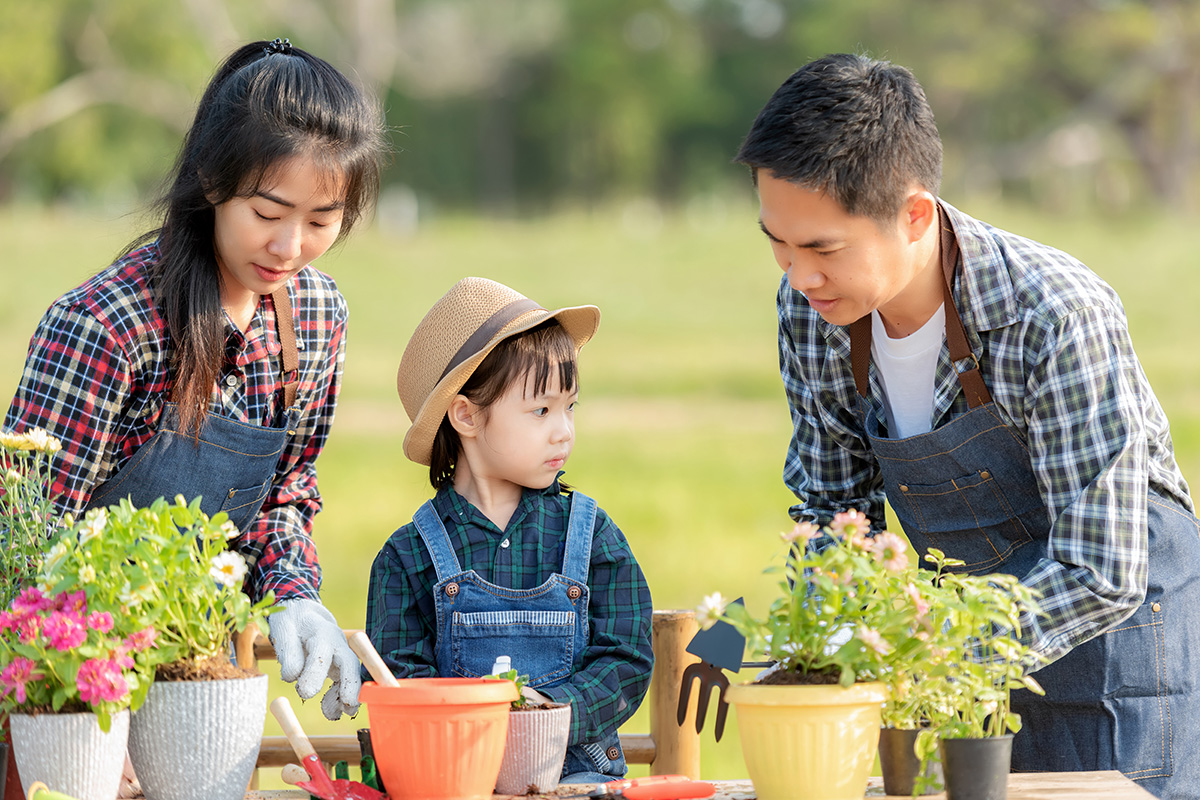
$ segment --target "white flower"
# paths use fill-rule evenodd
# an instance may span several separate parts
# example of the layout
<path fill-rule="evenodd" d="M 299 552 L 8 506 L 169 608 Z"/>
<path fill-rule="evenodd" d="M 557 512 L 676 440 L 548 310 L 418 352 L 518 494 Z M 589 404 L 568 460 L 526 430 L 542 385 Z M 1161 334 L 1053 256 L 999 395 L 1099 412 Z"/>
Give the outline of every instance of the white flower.
<path fill-rule="evenodd" d="M 721 620 L 727 602 L 719 592 L 714 592 L 713 594 L 706 596 L 697 608 L 697 617 L 701 628 L 705 630 L 711 628 L 713 624 Z"/>
<path fill-rule="evenodd" d="M 49 574 L 53 573 L 68 553 L 68 547 L 64 541 L 60 540 L 51 547 L 47 554 L 43 563 L 43 572 Z"/>
<path fill-rule="evenodd" d="M 241 535 L 240 530 L 232 522 L 228 520 L 222 524 L 221 528 L 225 538 L 228 541 L 236 538 Z"/>
<path fill-rule="evenodd" d="M 84 544 L 97 537 L 103 532 L 107 522 L 107 510 L 102 509 L 94 509 L 88 512 L 81 527 L 79 538 L 80 543 Z"/>
<path fill-rule="evenodd" d="M 79 579 L 82 584 L 88 584 L 94 581 L 96 577 L 96 573 L 94 567 L 90 564 L 84 564 L 79 571 Z"/>
<path fill-rule="evenodd" d="M 215 581 L 224 586 L 236 588 L 240 587 L 247 571 L 245 559 L 238 553 L 230 551 L 226 551 L 219 554 L 212 559 L 209 574 Z"/>

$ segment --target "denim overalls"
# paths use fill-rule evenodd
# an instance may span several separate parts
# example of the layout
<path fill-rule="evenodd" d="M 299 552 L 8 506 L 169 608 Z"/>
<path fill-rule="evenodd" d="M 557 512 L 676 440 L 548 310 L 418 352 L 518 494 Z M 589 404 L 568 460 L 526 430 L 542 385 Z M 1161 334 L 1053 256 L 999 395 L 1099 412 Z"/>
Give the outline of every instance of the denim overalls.
<path fill-rule="evenodd" d="M 291 304 L 285 286 L 272 295 L 276 311 L 276 324 L 282 347 L 283 424 L 280 428 L 254 425 L 210 414 L 205 417 L 198 441 L 189 433 L 180 432 L 176 405 L 170 402 L 164 403 L 157 430 L 112 477 L 92 492 L 87 508 L 108 506 L 128 497 L 136 507 L 148 506 L 161 496 L 171 502 L 181 493 L 188 502 L 201 495 L 201 509 L 210 516 L 225 510 L 233 524 L 244 533 L 257 515 L 271 487 L 278 461 L 290 435 L 294 435 L 299 416 L 295 404 L 299 359 Z"/>
<path fill-rule="evenodd" d="M 1148 506 L 1149 588 L 1143 605 L 1116 627 L 1076 647 L 1034 675 L 1046 692 L 1044 698 L 1024 690 L 1013 692 L 1013 707 L 1024 723 L 1013 743 L 1013 771 L 1119 770 L 1152 793 L 1171 798 L 1200 798 L 1200 755 L 1192 746 L 1200 729 L 1200 662 L 1193 666 L 1190 656 L 1200 654 L 1200 527 L 1195 516 L 1175 502 L 1150 493 Z M 1049 521 L 1023 439 L 1002 421 L 975 367 L 959 376 L 971 410 L 930 432 L 901 439 L 884 438 L 879 421 L 866 399 L 871 320 L 852 332 L 852 360 L 860 396 L 860 414 L 880 467 L 887 498 L 918 554 L 933 546 L 964 562 L 969 573 L 1001 572 L 1024 577 L 1047 553 Z M 943 267 L 947 267 L 946 308 L 947 338 L 953 363 L 973 359 L 948 286 L 959 251 L 951 227 L 943 220 Z"/>
<path fill-rule="evenodd" d="M 433 561 L 438 579 L 433 591 L 436 619 L 436 661 L 438 674 L 445 677 L 475 677 L 489 674 L 497 656 L 508 655 L 515 671 L 529 677 L 529 685 L 536 689 L 563 684 L 578 668 L 589 637 L 587 581 L 596 508 L 595 500 L 573 491 L 561 573 L 553 573 L 543 584 L 531 589 L 511 589 L 487 582 L 473 570 L 463 570 L 443 523 L 429 500 L 418 509 L 413 521 Z M 568 749 L 562 782 L 602 782 L 625 776 L 626 764 L 615 731 L 602 741 L 573 745 Z"/>

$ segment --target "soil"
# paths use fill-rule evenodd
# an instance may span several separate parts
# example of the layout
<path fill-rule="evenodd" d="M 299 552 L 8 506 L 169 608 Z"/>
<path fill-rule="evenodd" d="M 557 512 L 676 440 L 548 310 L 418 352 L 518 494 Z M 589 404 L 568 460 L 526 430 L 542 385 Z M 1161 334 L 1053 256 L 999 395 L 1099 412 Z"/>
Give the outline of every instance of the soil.
<path fill-rule="evenodd" d="M 790 670 L 776 670 L 767 674 L 762 680 L 756 682 L 765 685 L 835 685 L 839 683 L 840 671 L 831 671 L 807 673 Z"/>
<path fill-rule="evenodd" d="M 509 710 L 516 712 L 533 711 L 559 708 L 567 704 L 551 702 L 546 704 L 538 705 L 530 704 L 523 707 L 516 707 Z"/>
<path fill-rule="evenodd" d="M 228 656 L 222 654 L 211 658 L 184 661 L 160 665 L 156 669 L 155 679 L 165 681 L 205 681 L 249 678 L 261 674 L 259 671 L 238 666 L 232 663 Z"/>

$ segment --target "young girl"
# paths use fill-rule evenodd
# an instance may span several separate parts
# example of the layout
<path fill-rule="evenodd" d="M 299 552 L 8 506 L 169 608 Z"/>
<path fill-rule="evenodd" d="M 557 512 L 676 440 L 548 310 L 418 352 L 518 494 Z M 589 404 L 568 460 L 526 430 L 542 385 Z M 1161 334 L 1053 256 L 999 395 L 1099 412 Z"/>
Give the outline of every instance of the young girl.
<path fill-rule="evenodd" d="M 347 306 L 332 280 L 309 265 L 345 235 L 374 202 L 384 150 L 382 121 L 375 102 L 328 63 L 280 39 L 243 45 L 221 65 L 204 93 L 162 200 L 160 226 L 134 243 L 119 260 L 52 304 L 33 337 L 22 377 L 4 424 L 11 429 L 43 427 L 63 442 L 53 486 L 60 512 L 81 513 L 126 498 L 145 506 L 161 496 L 201 497 L 206 513 L 226 511 L 241 533 L 232 544 L 251 565 L 246 588 L 256 599 L 271 590 L 283 608 L 269 619 L 282 673 L 304 699 L 313 696 L 329 677 L 335 682 L 321 706 L 331 720 L 357 709 L 359 667 L 334 618 L 319 602 L 320 571 L 310 530 L 321 504 L 314 462 L 324 446 L 334 414 L 343 359 Z"/>
<path fill-rule="evenodd" d="M 401 361 L 396 386 L 412 424 L 403 442 L 406 457 L 428 467 L 436 496 L 418 510 L 412 522 L 393 533 L 374 561 L 368 596 L 366 632 L 398 678 L 489 675 L 497 656 L 505 655 L 542 695 L 572 707 L 570 746 L 563 774 L 563 782 L 601 782 L 625 775 L 625 764 L 616 728 L 633 714 L 646 694 L 652 668 L 651 631 L 652 604 L 646 581 L 622 533 L 594 501 L 558 481 L 574 443 L 574 409 L 578 391 L 576 352 L 593 336 L 601 316 L 594 305 L 548 311 L 509 288 L 484 278 L 465 278 L 440 299 L 415 330 Z"/>

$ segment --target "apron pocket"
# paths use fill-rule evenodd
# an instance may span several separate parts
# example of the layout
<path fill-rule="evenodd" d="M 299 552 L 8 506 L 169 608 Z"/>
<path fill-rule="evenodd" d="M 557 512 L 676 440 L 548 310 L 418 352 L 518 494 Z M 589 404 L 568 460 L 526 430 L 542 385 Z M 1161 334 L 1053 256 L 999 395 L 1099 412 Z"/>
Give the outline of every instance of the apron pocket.
<path fill-rule="evenodd" d="M 1169 682 L 1171 665 L 1167 664 L 1162 601 L 1145 602 L 1134 614 L 1105 635 L 1106 668 L 1105 705 L 1114 720 L 1113 751 L 1116 757 L 1116 767 L 1132 780 L 1172 775 L 1172 721 Z"/>
<path fill-rule="evenodd" d="M 1038 498 L 1027 492 L 1006 493 L 987 468 L 938 484 L 901 483 L 889 495 L 905 525 L 905 533 L 919 550 L 931 546 L 940 549 L 949 556 L 966 562 L 965 571 L 992 571 L 1002 564 L 1020 547 L 1033 540 L 1026 526 L 1026 520 L 1036 529 L 1039 517 L 1044 528 L 1045 511 Z"/>
<path fill-rule="evenodd" d="M 548 686 L 565 679 L 570 675 L 574 660 L 574 641 L 577 614 L 573 611 L 553 611 L 505 610 L 489 612 L 453 612 L 451 623 L 452 670 L 455 676 L 472 677 L 489 674 L 497 656 L 508 655 L 517 673 L 528 676 L 531 687 Z"/>
<path fill-rule="evenodd" d="M 229 489 L 218 511 L 224 511 L 229 517 L 231 522 L 241 531 L 245 531 L 260 509 L 267 495 L 271 483 L 270 479 L 260 485 L 238 489 Z"/>

